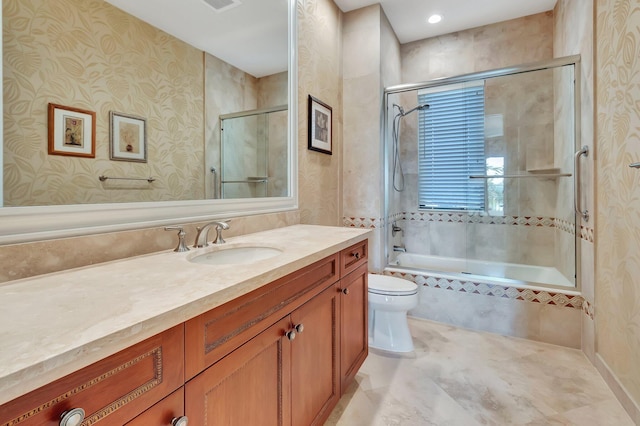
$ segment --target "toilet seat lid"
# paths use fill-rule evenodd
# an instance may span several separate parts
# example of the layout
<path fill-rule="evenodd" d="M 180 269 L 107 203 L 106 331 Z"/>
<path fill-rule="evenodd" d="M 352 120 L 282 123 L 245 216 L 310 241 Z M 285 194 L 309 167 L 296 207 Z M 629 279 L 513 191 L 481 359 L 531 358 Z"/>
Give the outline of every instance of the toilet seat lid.
<path fill-rule="evenodd" d="M 383 275 L 369 274 L 368 279 L 369 292 L 376 294 L 387 295 L 412 295 L 417 293 L 418 287 L 416 284 L 408 280 L 390 276 Z"/>

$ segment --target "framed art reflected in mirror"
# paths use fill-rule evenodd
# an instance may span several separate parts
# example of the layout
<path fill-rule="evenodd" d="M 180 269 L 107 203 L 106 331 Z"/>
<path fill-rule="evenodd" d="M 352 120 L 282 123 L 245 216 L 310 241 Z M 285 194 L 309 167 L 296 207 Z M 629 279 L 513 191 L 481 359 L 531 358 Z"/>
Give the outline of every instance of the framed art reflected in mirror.
<path fill-rule="evenodd" d="M 96 113 L 91 111 L 49 103 L 48 106 L 48 153 L 51 155 L 58 155 L 95 158 L 95 145 Z"/>
<path fill-rule="evenodd" d="M 147 162 L 146 119 L 141 117 L 112 111 L 110 111 L 110 159 L 120 161 Z"/>

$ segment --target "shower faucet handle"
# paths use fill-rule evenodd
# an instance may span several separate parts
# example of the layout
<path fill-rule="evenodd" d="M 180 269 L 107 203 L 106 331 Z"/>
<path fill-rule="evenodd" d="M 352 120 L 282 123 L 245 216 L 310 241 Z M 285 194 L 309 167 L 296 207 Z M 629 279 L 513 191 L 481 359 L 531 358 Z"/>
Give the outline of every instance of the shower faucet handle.
<path fill-rule="evenodd" d="M 403 229 L 397 225 L 395 221 L 392 224 L 392 236 L 395 237 L 396 233 L 401 232 L 403 232 Z"/>

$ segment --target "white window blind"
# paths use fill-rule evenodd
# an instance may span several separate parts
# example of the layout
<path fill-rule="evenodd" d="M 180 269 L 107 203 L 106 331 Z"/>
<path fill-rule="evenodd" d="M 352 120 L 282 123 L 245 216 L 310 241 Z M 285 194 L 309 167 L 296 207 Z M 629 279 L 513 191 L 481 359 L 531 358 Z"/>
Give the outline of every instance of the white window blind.
<path fill-rule="evenodd" d="M 418 104 L 429 104 L 429 109 L 419 111 L 418 125 L 419 205 L 420 209 L 455 210 L 468 210 L 475 211 L 484 210 L 485 202 L 484 181 L 480 179 L 469 179 L 469 175 L 482 175 L 486 173 L 484 145 L 484 83 L 471 85 L 466 84 L 421 90 L 418 95 Z"/>

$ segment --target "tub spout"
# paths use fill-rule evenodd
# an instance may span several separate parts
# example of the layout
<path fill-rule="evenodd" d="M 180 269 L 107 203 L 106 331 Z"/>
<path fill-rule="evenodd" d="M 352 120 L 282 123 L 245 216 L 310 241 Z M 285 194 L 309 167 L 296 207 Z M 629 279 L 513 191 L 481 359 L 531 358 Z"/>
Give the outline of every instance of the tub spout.
<path fill-rule="evenodd" d="M 394 245 L 393 247 L 393 251 L 396 252 L 401 252 L 406 253 L 406 248 L 403 246 L 398 246 Z"/>

